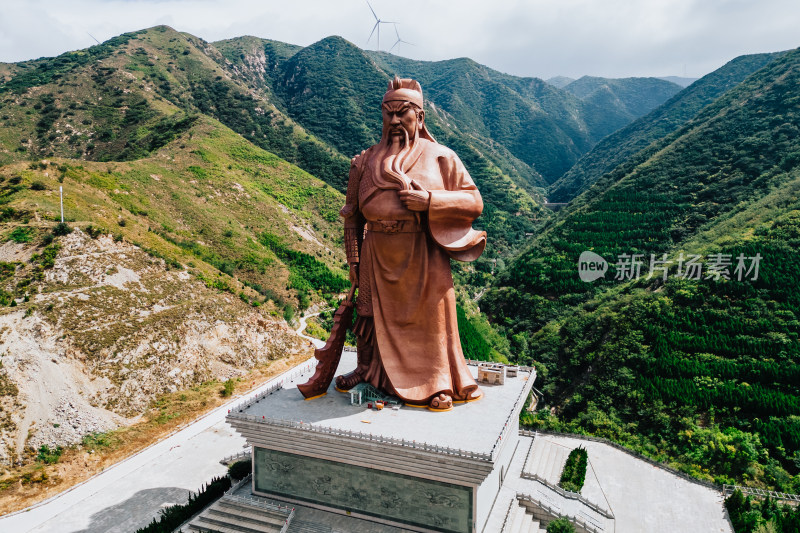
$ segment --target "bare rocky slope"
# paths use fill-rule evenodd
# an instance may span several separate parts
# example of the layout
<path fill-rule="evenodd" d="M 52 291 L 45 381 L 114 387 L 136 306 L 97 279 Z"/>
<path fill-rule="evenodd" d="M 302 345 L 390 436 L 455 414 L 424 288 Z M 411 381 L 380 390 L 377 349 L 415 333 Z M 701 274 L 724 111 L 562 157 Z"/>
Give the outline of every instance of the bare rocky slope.
<path fill-rule="evenodd" d="M 152 257 L 133 245 L 104 235 L 93 239 L 78 229 L 56 240 L 60 247 L 53 264 L 38 281 L 31 275 L 42 249 L 10 241 L 0 247 L 0 260 L 15 266 L 14 274 L 4 280 L 6 288 L 29 282 L 29 297 L 15 300 L 17 305 L 0 309 L 0 461 L 9 464 L 27 447 L 66 445 L 79 442 L 84 435 L 134 422 L 158 394 L 184 389 L 211 379 L 223 380 L 241 375 L 249 368 L 308 348 L 284 323 L 263 308 L 254 308 L 230 293 L 212 289 L 185 270 L 170 268 L 163 260 Z"/>

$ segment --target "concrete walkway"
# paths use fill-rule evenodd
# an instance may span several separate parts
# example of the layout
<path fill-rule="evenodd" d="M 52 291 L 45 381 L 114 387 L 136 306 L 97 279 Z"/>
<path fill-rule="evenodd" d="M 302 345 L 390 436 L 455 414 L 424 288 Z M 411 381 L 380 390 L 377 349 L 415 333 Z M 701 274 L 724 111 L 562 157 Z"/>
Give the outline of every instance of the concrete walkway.
<path fill-rule="evenodd" d="M 244 397 L 238 397 L 204 416 L 166 439 L 111 467 L 83 483 L 29 509 L 0 518 L 0 532 L 16 533 L 129 533 L 147 524 L 158 515 L 159 508 L 177 503 L 184 503 L 190 493 L 215 476 L 225 474 L 226 468 L 218 463 L 223 457 L 241 452 L 246 441 L 233 431 L 224 420 L 230 407 L 243 401 Z M 292 369 L 266 383 L 247 396 L 255 395 L 297 370 Z"/>
<path fill-rule="evenodd" d="M 730 525 L 725 517 L 722 493 L 687 481 L 667 471 L 635 458 L 611 446 L 601 443 L 551 435 L 541 435 L 537 438 L 572 449 L 580 445 L 587 449 L 592 472 L 587 472 L 586 482 L 581 492 L 588 500 L 602 504 L 607 501 L 616 518 L 615 533 L 669 533 L 681 531 L 701 533 L 731 532 Z"/>

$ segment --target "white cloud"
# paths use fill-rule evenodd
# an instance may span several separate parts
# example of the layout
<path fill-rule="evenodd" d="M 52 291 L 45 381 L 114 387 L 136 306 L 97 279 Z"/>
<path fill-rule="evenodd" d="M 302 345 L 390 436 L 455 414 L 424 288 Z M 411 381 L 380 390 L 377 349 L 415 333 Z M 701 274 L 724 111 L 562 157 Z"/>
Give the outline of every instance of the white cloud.
<path fill-rule="evenodd" d="M 683 75 L 699 77 L 741 54 L 789 49 L 800 45 L 800 4 L 794 0 L 641 0 L 543 0 L 495 2 L 468 0 L 456 3 L 442 0 L 370 1 L 381 19 L 398 21 L 401 36 L 415 45 L 400 44 L 395 51 L 416 59 L 435 60 L 466 56 L 508 73 L 546 78 L 559 74 L 575 77 L 585 74 L 614 77 L 653 75 Z M 40 0 L 6 5 L 0 24 L 0 61 L 19 61 L 94 45 L 89 33 L 100 40 L 163 23 L 211 41 L 248 34 L 304 45 L 336 33 L 363 47 L 375 21 L 364 0 L 334 2 L 318 0 L 261 1 L 245 0 L 216 1 L 206 0 L 80 0 L 72 1 Z M 389 25 L 382 27 L 381 48 L 385 50 L 395 42 L 394 30 Z"/>

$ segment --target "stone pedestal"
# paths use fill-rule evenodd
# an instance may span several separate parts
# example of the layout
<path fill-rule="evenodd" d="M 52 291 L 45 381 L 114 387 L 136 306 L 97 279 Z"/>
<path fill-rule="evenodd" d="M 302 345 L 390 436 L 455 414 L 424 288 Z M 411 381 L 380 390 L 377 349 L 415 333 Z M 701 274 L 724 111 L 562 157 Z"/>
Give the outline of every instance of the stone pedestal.
<path fill-rule="evenodd" d="M 470 533 L 483 530 L 519 441 L 518 417 L 536 375 L 523 369 L 516 377 L 507 378 L 504 385 L 481 385 L 486 397 L 477 402 L 455 405 L 452 411 L 443 413 L 405 406 L 398 409 L 369 410 L 364 406 L 351 405 L 349 396 L 330 388 L 327 396 L 306 402 L 294 384 L 304 382 L 314 371 L 310 369 L 271 392 L 236 408 L 228 416 L 228 421 L 253 447 L 253 493 L 415 531 Z M 344 353 L 337 375 L 355 367 L 355 355 Z"/>

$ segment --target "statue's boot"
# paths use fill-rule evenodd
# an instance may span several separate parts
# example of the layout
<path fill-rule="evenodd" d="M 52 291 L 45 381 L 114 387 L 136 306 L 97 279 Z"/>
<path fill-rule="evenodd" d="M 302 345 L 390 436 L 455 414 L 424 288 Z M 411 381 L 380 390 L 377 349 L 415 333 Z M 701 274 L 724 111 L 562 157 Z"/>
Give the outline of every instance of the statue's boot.
<path fill-rule="evenodd" d="M 341 392 L 346 392 L 360 383 L 365 382 L 365 377 L 372 361 L 373 353 L 373 346 L 361 336 L 357 336 L 357 368 L 350 372 L 336 377 L 335 388 Z"/>
<path fill-rule="evenodd" d="M 476 401 L 481 399 L 484 395 L 483 391 L 479 388 L 476 388 L 464 394 L 462 398 L 457 396 L 453 398 L 453 403 L 466 403 Z"/>
<path fill-rule="evenodd" d="M 453 398 L 449 394 L 443 393 L 434 396 L 430 401 L 428 406 L 428 410 L 440 412 L 449 411 L 453 409 Z"/>
<path fill-rule="evenodd" d="M 463 394 L 463 396 L 452 396 L 444 392 L 436 395 L 432 398 L 427 406 L 429 410 L 442 412 L 446 411 L 450 411 L 455 403 L 464 403 L 476 401 L 483 397 L 483 392 L 477 387 Z"/>

